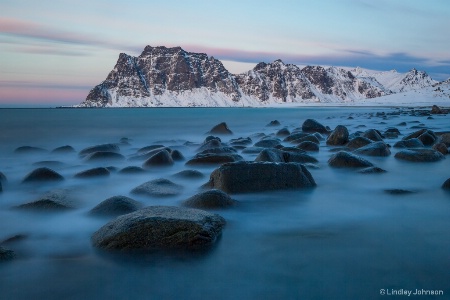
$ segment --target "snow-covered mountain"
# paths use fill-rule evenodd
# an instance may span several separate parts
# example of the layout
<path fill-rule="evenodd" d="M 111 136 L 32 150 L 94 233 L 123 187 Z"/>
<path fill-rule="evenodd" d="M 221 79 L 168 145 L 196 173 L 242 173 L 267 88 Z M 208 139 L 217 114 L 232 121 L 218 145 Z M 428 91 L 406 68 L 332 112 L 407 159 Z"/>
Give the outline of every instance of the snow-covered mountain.
<path fill-rule="evenodd" d="M 283 103 L 357 103 L 362 100 L 423 88 L 437 83 L 425 73 L 414 69 L 404 75 L 395 71 L 383 72 L 375 72 L 358 68 L 351 70 L 336 67 L 308 66 L 303 68 L 277 60 L 271 63 L 259 63 L 250 71 L 236 75 L 230 73 L 219 60 L 202 53 L 194 53 L 188 52 L 179 47 L 172 48 L 147 46 L 139 57 L 135 57 L 121 53 L 115 66 L 104 81 L 92 89 L 85 100 L 76 107 L 134 107 L 183 106 L 262 106 Z"/>

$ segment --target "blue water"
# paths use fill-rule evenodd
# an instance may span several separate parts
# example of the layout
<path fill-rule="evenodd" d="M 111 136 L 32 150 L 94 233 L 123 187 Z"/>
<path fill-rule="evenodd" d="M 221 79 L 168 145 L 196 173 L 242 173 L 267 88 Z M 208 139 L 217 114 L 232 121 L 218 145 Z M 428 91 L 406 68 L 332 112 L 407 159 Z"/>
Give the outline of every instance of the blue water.
<path fill-rule="evenodd" d="M 396 111 L 391 108 L 302 108 L 221 109 L 203 108 L 173 109 L 160 108 L 156 109 L 0 109 L 0 169 L 8 178 L 0 195 L 0 241 L 21 233 L 27 237 L 6 246 L 17 253 L 16 260 L 0 263 L 0 299 L 322 299 L 382 299 L 380 289 L 435 289 L 444 291 L 443 299 L 450 297 L 450 194 L 439 188 L 450 175 L 450 158 L 434 163 L 408 163 L 394 159 L 395 147 L 389 157 L 366 158 L 389 172 L 382 174 L 360 174 L 351 170 L 338 170 L 328 167 L 327 160 L 333 154 L 323 141 L 319 152 L 311 154 L 319 160 L 318 169 L 309 168 L 317 184 L 316 189 L 233 195 L 240 203 L 236 208 L 215 211 L 227 220 L 222 236 L 210 252 L 198 254 L 162 254 L 136 257 L 108 255 L 97 251 L 90 245 L 90 235 L 108 221 L 89 216 L 88 211 L 106 198 L 116 195 L 129 196 L 148 205 L 181 205 L 182 201 L 196 193 L 215 167 L 194 167 L 206 175 L 204 179 L 188 180 L 174 179 L 171 175 L 185 169 L 193 169 L 180 162 L 169 168 L 152 170 L 142 175 L 122 175 L 116 172 L 106 179 L 84 180 L 72 178 L 74 174 L 97 165 L 84 162 L 76 153 L 57 155 L 46 153 L 27 155 L 14 154 L 14 149 L 20 146 L 35 146 L 50 150 L 63 145 L 71 145 L 78 151 L 88 146 L 105 143 L 116 143 L 123 137 L 130 138 L 130 145 L 120 145 L 122 155 L 131 156 L 141 147 L 159 143 L 179 149 L 188 160 L 194 155 L 196 146 L 185 146 L 185 141 L 200 145 L 210 128 L 224 120 L 235 134 L 222 138 L 225 143 L 232 138 L 251 136 L 256 133 L 274 134 L 280 127 L 265 127 L 269 122 L 276 119 L 291 130 L 301 125 L 306 118 L 314 118 L 331 128 L 339 124 L 346 125 L 352 134 L 360 124 L 382 131 L 403 121 L 409 125 L 397 128 L 404 134 L 412 133 L 415 120 L 436 131 L 450 131 L 449 116 L 437 116 L 429 121 L 426 117 L 393 116 L 386 119 L 374 116 L 369 118 L 368 113 Z M 12 210 L 13 206 L 34 200 L 53 188 L 68 188 L 77 199 L 78 208 L 70 212 L 47 214 Z M 19 183 L 35 167 L 31 164 L 45 160 L 57 160 L 65 164 L 54 169 L 67 178 L 64 182 L 54 185 L 25 186 Z M 144 182 L 161 177 L 168 178 L 184 186 L 183 194 L 164 199 L 130 195 L 131 189 Z M 417 191 L 407 195 L 389 195 L 382 190 L 395 188 Z M 138 161 L 124 161 L 98 165 L 121 167 L 142 164 Z M 253 160 L 255 155 L 243 155 L 246 160 Z M 385 141 L 392 145 L 400 138 Z"/>

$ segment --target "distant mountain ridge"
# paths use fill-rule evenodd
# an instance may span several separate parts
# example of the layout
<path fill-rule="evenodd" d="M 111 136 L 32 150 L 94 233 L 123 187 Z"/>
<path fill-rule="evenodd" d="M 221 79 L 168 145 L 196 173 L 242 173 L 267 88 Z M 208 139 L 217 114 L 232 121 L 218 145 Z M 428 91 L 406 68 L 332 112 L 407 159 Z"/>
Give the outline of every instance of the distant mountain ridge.
<path fill-rule="evenodd" d="M 348 70 L 336 67 L 308 66 L 303 68 L 277 60 L 271 63 L 258 63 L 253 69 L 241 74 L 231 74 L 223 65 L 221 61 L 202 53 L 187 52 L 180 47 L 167 48 L 163 46 L 156 47 L 146 46 L 142 54 L 136 57 L 121 53 L 115 66 L 104 81 L 92 89 L 85 100 L 76 107 L 182 107 L 205 106 L 209 107 L 232 106 L 262 106 L 280 103 L 349 103 L 430 86 L 438 83 L 425 72 L 413 69 L 404 75 L 395 71 L 379 72 L 372 72 L 359 68 Z"/>

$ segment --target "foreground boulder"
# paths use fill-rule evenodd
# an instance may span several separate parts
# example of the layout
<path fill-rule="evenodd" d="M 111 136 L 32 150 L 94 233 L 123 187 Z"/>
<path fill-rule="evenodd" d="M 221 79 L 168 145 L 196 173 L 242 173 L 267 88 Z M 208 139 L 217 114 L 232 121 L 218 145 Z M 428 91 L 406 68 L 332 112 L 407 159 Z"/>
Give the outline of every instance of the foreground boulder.
<path fill-rule="evenodd" d="M 213 127 L 208 133 L 211 134 L 232 134 L 232 131 L 230 130 L 225 122 L 223 122 Z"/>
<path fill-rule="evenodd" d="M 349 140 L 349 134 L 348 130 L 345 126 L 341 125 L 338 125 L 331 133 L 328 137 L 326 143 L 327 145 L 331 145 L 335 146 L 342 145 L 346 144 Z"/>
<path fill-rule="evenodd" d="M 167 179 L 160 178 L 158 179 L 152 180 L 142 184 L 132 190 L 131 193 L 136 194 L 159 197 L 174 196 L 180 194 L 183 188 L 182 186 L 175 183 Z"/>
<path fill-rule="evenodd" d="M 315 132 L 324 133 L 328 133 L 328 131 L 326 127 L 317 121 L 313 119 L 306 119 L 302 125 L 302 131 L 305 132 L 311 132 L 311 133 Z"/>
<path fill-rule="evenodd" d="M 222 191 L 217 189 L 212 189 L 200 193 L 193 196 L 183 202 L 183 205 L 188 207 L 202 209 L 214 209 L 227 208 L 236 205 L 237 201 L 233 200 L 229 195 Z"/>
<path fill-rule="evenodd" d="M 136 211 L 142 207 L 141 203 L 130 198 L 125 196 L 113 196 L 103 201 L 92 209 L 91 208 L 90 214 L 100 216 L 117 216 L 130 213 Z"/>
<path fill-rule="evenodd" d="M 328 164 L 332 167 L 343 168 L 362 168 L 373 167 L 372 163 L 357 155 L 344 151 L 340 151 L 335 154 L 331 156 L 332 157 L 328 160 Z"/>
<path fill-rule="evenodd" d="M 407 150 L 402 150 L 396 153 L 394 157 L 398 159 L 414 162 L 434 162 L 439 161 L 445 158 L 443 154 L 435 150 L 431 149 L 405 149 Z"/>
<path fill-rule="evenodd" d="M 106 224 L 93 234 L 91 239 L 92 243 L 95 247 L 107 250 L 152 250 L 175 249 L 201 249 L 212 245 L 220 235 L 225 222 L 221 216 L 200 210 L 194 209 L 164 206 L 151 206 L 126 215 L 121 216 Z"/>
<path fill-rule="evenodd" d="M 303 165 L 296 163 L 281 163 L 259 162 L 237 162 L 235 163 L 228 163 L 221 166 L 212 172 L 210 176 L 210 180 L 208 186 L 212 188 L 219 189 L 227 193 L 236 193 L 257 192 L 269 190 L 273 190 L 299 188 L 304 188 L 316 186 L 315 182 L 309 171 Z"/>
<path fill-rule="evenodd" d="M 41 167 L 43 168 L 38 168 L 26 175 L 22 182 L 22 183 L 39 182 L 51 182 L 60 181 L 64 180 L 64 177 L 55 171 L 46 167 Z"/>

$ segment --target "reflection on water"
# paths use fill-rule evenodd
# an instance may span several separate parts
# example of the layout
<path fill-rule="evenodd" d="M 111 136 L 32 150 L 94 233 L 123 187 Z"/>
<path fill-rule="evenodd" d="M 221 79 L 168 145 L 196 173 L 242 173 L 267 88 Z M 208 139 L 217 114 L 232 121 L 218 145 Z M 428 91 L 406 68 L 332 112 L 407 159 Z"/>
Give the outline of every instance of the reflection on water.
<path fill-rule="evenodd" d="M 110 219 L 89 216 L 88 211 L 103 200 L 116 195 L 128 196 L 147 205 L 181 205 L 182 201 L 195 194 L 206 181 L 214 166 L 190 167 L 179 161 L 169 168 L 153 168 L 142 174 L 123 174 L 113 171 L 108 177 L 95 179 L 74 179 L 74 174 L 97 166 L 114 167 L 119 170 L 127 166 L 141 166 L 142 161 L 87 163 L 76 154 L 85 147 L 103 143 L 117 143 L 123 136 L 130 139 L 129 145 L 120 144 L 121 154 L 129 158 L 141 147 L 159 143 L 179 149 L 187 159 L 191 158 L 211 127 L 225 120 L 235 135 L 221 138 L 225 142 L 232 138 L 246 137 L 259 132 L 273 135 L 279 128 L 264 126 L 275 118 L 290 130 L 300 126 L 306 118 L 314 118 L 332 128 L 339 124 L 346 125 L 351 133 L 368 128 L 385 129 L 403 122 L 409 125 L 397 127 L 404 134 L 412 132 L 413 121 L 419 121 L 435 131 L 450 131 L 448 117 L 437 116 L 430 120 L 425 117 L 394 116 L 384 119 L 377 117 L 368 118 L 366 113 L 382 110 L 390 113 L 393 109 L 323 108 L 285 109 L 146 109 L 70 110 L 66 109 L 0 110 L 0 169 L 8 178 L 0 195 L 0 241 L 16 236 L 2 246 L 16 251 L 17 259 L 0 263 L 0 293 L 3 299 L 194 299 L 203 298 L 226 299 L 378 299 L 380 289 L 439 289 L 449 296 L 450 244 L 450 195 L 439 187 L 449 176 L 450 159 L 435 163 L 418 164 L 399 161 L 393 157 L 397 149 L 388 157 L 367 157 L 373 164 L 388 171 L 382 174 L 360 174 L 352 170 L 330 169 L 326 162 L 332 154 L 322 141 L 319 153 L 311 154 L 319 160 L 318 169 L 309 168 L 317 184 L 315 189 L 281 191 L 233 195 L 240 203 L 236 208 L 216 211 L 228 221 L 221 238 L 210 250 L 200 253 L 171 252 L 124 255 L 110 254 L 91 248 L 90 235 Z M 76 208 L 65 212 L 49 213 L 11 209 L 15 206 L 35 200 L 52 189 L 68 189 Z M 185 187 L 179 196 L 165 198 L 154 198 L 130 194 L 131 189 L 142 183 L 157 178 L 167 178 Z M 26 174 L 37 167 L 32 163 L 58 160 L 50 166 L 66 178 L 62 183 L 25 185 L 21 183 Z M 50 153 L 14 154 L 14 149 L 24 145 L 40 147 L 48 150 L 70 144 L 77 152 L 54 154 Z M 171 176 L 179 171 L 193 168 L 203 173 L 206 177 L 186 179 Z M 386 189 L 412 190 L 413 194 L 399 195 L 384 193 Z M 256 155 L 239 153 L 247 160 L 253 160 Z M 401 136 L 386 142 L 393 145 Z"/>

